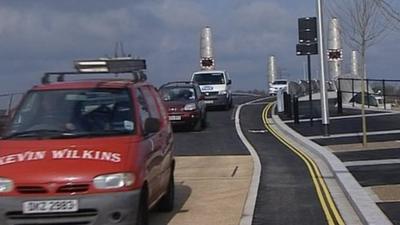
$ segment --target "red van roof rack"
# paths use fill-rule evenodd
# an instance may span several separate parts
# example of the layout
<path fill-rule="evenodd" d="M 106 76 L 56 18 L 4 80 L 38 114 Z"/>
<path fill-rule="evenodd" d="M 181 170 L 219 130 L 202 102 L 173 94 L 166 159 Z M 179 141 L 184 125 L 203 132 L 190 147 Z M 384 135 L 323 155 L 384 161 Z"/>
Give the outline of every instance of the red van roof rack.
<path fill-rule="evenodd" d="M 117 58 L 102 58 L 94 60 L 78 60 L 74 61 L 74 66 L 77 71 L 67 72 L 46 72 L 42 78 L 42 84 L 46 84 L 51 83 L 50 78 L 52 76 L 56 76 L 56 82 L 63 82 L 65 75 L 70 75 L 93 74 L 112 74 L 131 73 L 133 77 L 132 78 L 133 82 L 144 81 L 148 78 L 144 72 L 146 69 L 146 61 L 143 59 L 136 59 L 129 57 L 119 57 Z"/>

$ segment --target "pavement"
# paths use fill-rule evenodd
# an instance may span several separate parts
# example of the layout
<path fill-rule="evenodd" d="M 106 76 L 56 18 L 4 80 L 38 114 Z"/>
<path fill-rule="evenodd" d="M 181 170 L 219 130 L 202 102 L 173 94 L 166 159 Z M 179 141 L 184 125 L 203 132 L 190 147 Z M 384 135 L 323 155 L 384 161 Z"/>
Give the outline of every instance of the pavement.
<path fill-rule="evenodd" d="M 171 213 L 153 213 L 150 217 L 150 224 L 189 225 L 203 225 L 207 224 L 212 225 L 237 225 L 241 217 L 248 191 L 249 184 L 251 179 L 253 168 L 252 160 L 250 156 L 181 156 L 176 158 L 176 170 L 175 177 L 177 197 L 176 196 L 175 210 Z"/>
<path fill-rule="evenodd" d="M 329 165 L 339 183 L 345 191 L 348 198 L 356 212 L 364 224 L 400 224 L 400 112 L 367 109 L 367 120 L 368 142 L 367 146 L 362 146 L 362 134 L 360 109 L 354 108 L 345 108 L 342 113 L 338 113 L 334 99 L 330 99 L 329 103 L 330 121 L 328 137 L 323 135 L 323 128 L 320 118 L 320 100 L 313 100 L 313 112 L 310 113 L 308 101 L 301 101 L 299 109 L 301 119 L 299 124 L 294 123 L 292 119 L 280 112 L 273 118 L 283 132 L 308 148 L 314 154 L 324 159 Z M 312 124 L 309 119 L 311 114 L 314 118 Z"/>

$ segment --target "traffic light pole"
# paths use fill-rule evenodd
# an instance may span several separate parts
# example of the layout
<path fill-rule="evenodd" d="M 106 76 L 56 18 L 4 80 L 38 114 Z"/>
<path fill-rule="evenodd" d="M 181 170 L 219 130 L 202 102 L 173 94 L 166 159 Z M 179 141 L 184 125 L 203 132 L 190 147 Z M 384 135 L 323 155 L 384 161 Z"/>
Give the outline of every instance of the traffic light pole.
<path fill-rule="evenodd" d="M 318 41 L 317 32 L 317 17 L 306 17 L 298 19 L 299 39 L 299 44 L 296 45 L 296 54 L 299 56 L 303 55 L 307 55 L 308 73 L 308 82 L 309 102 L 309 106 L 310 126 L 314 125 L 313 124 L 313 110 L 312 95 L 311 70 L 311 55 L 315 55 L 318 54 L 318 46 L 317 39 Z"/>
<path fill-rule="evenodd" d="M 327 92 L 325 75 L 326 73 L 326 54 L 324 42 L 323 27 L 323 0 L 316 0 L 317 2 L 317 8 L 318 30 L 318 35 L 320 63 L 321 77 L 321 87 L 320 91 L 321 95 L 321 113 L 323 129 L 324 135 L 327 136 L 329 135 L 329 116 L 328 99 Z"/>
<path fill-rule="evenodd" d="M 312 127 L 313 123 L 313 109 L 312 96 L 312 92 L 311 75 L 311 55 L 308 54 L 307 56 L 308 72 L 308 78 L 309 94 L 309 100 L 310 120 L 310 124 Z"/>

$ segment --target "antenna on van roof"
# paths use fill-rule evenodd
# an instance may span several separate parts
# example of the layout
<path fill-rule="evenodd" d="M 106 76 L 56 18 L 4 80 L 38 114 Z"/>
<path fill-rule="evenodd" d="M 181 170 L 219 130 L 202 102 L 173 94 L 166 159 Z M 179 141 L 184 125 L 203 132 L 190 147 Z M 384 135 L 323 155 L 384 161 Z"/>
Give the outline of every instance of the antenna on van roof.
<path fill-rule="evenodd" d="M 123 42 L 120 41 L 115 43 L 114 56 L 115 58 L 122 57 L 126 57 L 126 55 L 124 49 Z M 121 55 L 120 57 L 118 53 L 121 53 Z"/>

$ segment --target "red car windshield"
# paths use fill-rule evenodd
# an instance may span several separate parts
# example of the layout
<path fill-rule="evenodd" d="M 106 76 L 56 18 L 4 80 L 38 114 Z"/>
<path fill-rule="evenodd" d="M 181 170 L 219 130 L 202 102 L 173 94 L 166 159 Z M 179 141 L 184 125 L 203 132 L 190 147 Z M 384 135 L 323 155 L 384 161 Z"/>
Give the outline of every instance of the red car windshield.
<path fill-rule="evenodd" d="M 196 99 L 195 91 L 194 88 L 188 87 L 167 87 L 160 89 L 160 93 L 163 100 L 166 101 L 192 101 Z"/>
<path fill-rule="evenodd" d="M 133 133 L 135 130 L 132 101 L 128 90 L 124 89 L 74 89 L 72 90 L 32 91 L 27 94 L 22 103 L 15 113 L 13 118 L 3 134 L 3 138 L 14 138 L 37 137 L 43 138 L 72 137 L 83 135 L 111 135 Z"/>

